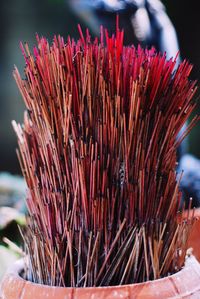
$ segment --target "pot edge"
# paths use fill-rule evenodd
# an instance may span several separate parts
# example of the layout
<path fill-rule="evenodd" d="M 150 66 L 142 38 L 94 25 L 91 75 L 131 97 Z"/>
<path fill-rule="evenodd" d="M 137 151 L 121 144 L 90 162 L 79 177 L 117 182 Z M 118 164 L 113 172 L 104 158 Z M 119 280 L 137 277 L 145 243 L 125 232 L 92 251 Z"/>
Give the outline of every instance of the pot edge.
<path fill-rule="evenodd" d="M 164 280 L 172 279 L 178 277 L 180 272 L 185 270 L 186 271 L 188 267 L 193 265 L 193 268 L 198 265 L 200 270 L 200 263 L 199 263 L 194 255 L 189 255 L 191 256 L 186 257 L 185 264 L 183 268 L 179 271 L 175 273 L 165 277 L 154 280 L 149 280 L 144 282 L 138 283 L 119 285 L 113 286 L 109 286 L 89 287 L 80 288 L 73 287 L 69 287 L 53 286 L 37 283 L 30 281 L 26 280 L 19 275 L 19 274 L 23 269 L 24 262 L 24 258 L 19 260 L 15 262 L 13 266 L 8 269 L 4 277 L 8 275 L 13 277 L 24 283 L 28 283 L 33 285 L 33 286 L 49 288 L 56 289 L 54 288 L 61 289 L 66 289 L 70 290 L 79 289 L 84 289 L 91 290 L 97 288 L 100 290 L 115 288 L 117 289 L 120 288 L 126 288 L 132 285 L 136 286 L 146 286 L 156 281 L 157 282 L 166 281 Z M 1 295 L 1 283 L 0 285 L 0 297 Z"/>

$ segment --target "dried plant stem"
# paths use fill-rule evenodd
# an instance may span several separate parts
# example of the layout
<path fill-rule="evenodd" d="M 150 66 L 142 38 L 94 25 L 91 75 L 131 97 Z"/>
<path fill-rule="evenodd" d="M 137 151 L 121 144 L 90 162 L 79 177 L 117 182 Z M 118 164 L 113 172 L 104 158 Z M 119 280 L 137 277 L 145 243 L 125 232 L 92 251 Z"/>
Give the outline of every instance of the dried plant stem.
<path fill-rule="evenodd" d="M 66 44 L 61 36 L 55 37 L 51 46 L 46 39 L 37 37 L 38 46 L 30 52 L 27 44 L 21 46 L 26 63 L 25 72 L 25 79 L 21 79 L 19 72 L 15 69 L 14 76 L 27 108 L 23 127 L 13 121 L 13 126 L 18 137 L 19 149 L 17 153 L 28 188 L 27 203 L 29 214 L 27 230 L 23 233 L 28 259 L 28 267 L 27 278 L 35 282 L 52 285 L 78 287 L 125 284 L 159 278 L 179 270 L 183 266 L 187 245 L 187 238 L 191 225 L 189 219 L 185 224 L 178 213 L 181 197 L 176 172 L 176 150 L 183 138 L 188 134 L 200 117 L 195 117 L 181 137 L 177 137 L 183 125 L 194 109 L 196 104 L 192 99 L 196 91 L 196 83 L 187 80 L 192 68 L 188 61 L 183 61 L 175 72 L 176 59 L 167 61 L 165 55 L 156 53 L 154 49 L 149 50 L 123 46 L 123 33 L 117 28 L 116 36 L 109 37 L 107 30 L 101 29 L 101 39 L 92 41 L 88 31 L 85 37 L 79 27 L 80 39 L 76 42 L 69 37 Z"/>

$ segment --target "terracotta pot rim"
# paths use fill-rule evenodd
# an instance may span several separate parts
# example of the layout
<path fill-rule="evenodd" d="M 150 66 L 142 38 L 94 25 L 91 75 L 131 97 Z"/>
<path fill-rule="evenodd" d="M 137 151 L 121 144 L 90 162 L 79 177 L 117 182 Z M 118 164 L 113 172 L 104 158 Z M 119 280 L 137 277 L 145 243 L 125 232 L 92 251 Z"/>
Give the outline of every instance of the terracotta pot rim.
<path fill-rule="evenodd" d="M 123 299 L 132 298 L 144 299 L 177 298 L 200 298 L 200 263 L 192 256 L 186 260 L 185 267 L 178 272 L 170 276 L 156 280 L 142 283 L 125 285 L 120 286 L 76 288 L 64 287 L 55 287 L 29 282 L 18 275 L 23 268 L 23 261 L 16 263 L 13 268 L 8 271 L 1 284 L 0 291 L 2 299 L 81 299 L 104 299 L 119 298 Z"/>
<path fill-rule="evenodd" d="M 186 209 L 183 211 L 181 211 L 181 213 L 183 216 L 183 218 L 186 218 L 189 214 L 189 220 L 190 218 L 193 214 L 194 211 L 194 217 L 198 219 L 200 219 L 200 207 L 195 207 L 190 209 L 188 209 L 190 210 Z"/>
<path fill-rule="evenodd" d="M 21 259 L 15 262 L 13 266 L 7 270 L 6 275 L 11 276 L 21 282 L 31 284 L 32 286 L 39 287 L 43 287 L 51 289 L 66 289 L 70 290 L 79 289 L 84 289 L 91 290 L 97 288 L 100 290 L 110 289 L 114 288 L 118 289 L 119 288 L 126 288 L 132 285 L 137 286 L 141 286 L 139 287 L 146 286 L 151 283 L 154 282 L 164 282 L 168 280 L 170 278 L 171 279 L 178 277 L 180 273 L 186 269 L 193 264 L 194 265 L 200 264 L 199 263 L 195 256 L 191 255 L 190 256 L 186 258 L 185 264 L 183 268 L 179 271 L 175 273 L 165 277 L 153 280 L 149 280 L 145 282 L 129 284 L 117 285 L 109 286 L 89 287 L 71 287 L 53 286 L 37 283 L 27 280 L 26 280 L 20 276 L 20 272 L 23 271 L 24 259 Z"/>

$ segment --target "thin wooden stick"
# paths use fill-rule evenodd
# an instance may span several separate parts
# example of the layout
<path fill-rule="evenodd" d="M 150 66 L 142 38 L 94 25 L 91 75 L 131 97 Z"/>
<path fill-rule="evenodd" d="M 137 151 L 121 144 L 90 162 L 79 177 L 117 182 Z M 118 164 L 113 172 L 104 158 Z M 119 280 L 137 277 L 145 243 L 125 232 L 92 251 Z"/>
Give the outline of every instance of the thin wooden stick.
<path fill-rule="evenodd" d="M 200 118 L 196 115 L 180 138 L 179 133 L 185 122 L 194 110 L 196 105 L 193 98 L 197 88 L 196 83 L 188 80 L 192 67 L 187 61 L 183 61 L 175 71 L 177 57 L 168 61 L 165 54 L 156 53 L 155 49 L 144 50 L 140 47 L 125 47 L 123 43 L 124 33 L 119 28 L 117 20 L 116 35 L 109 36 L 108 31 L 101 28 L 100 44 L 97 38 L 93 41 L 87 29 L 85 35 L 79 26 L 80 39 L 75 41 L 69 37 L 66 43 L 61 36 L 55 37 L 51 46 L 44 37 L 36 37 L 38 45 L 33 50 L 33 55 L 27 45 L 20 44 L 25 61 L 25 79 L 21 78 L 16 67 L 14 71 L 14 77 L 24 100 L 27 110 L 24 116 L 24 125 L 12 123 L 18 139 L 17 155 L 28 187 L 27 204 L 29 215 L 27 229 L 22 232 L 28 257 L 26 277 L 38 283 L 70 287 L 80 287 L 125 284 L 153 279 L 178 271 L 184 264 L 189 231 L 194 222 L 194 215 L 185 223 L 178 213 L 180 205 L 181 195 L 179 188 L 180 181 L 176 174 L 176 149 Z M 178 258 L 180 250 L 184 253 Z"/>

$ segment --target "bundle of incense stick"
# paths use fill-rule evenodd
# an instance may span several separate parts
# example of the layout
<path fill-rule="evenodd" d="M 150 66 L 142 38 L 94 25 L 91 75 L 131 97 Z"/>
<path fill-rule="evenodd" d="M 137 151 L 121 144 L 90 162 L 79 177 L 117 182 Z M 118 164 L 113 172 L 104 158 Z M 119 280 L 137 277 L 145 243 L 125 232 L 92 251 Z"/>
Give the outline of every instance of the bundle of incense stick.
<path fill-rule="evenodd" d="M 19 149 L 17 153 L 28 188 L 27 203 L 29 214 L 27 229 L 23 233 L 28 260 L 26 278 L 35 282 L 56 286 L 84 287 L 126 284 L 156 279 L 177 271 L 184 265 L 187 246 L 187 239 L 193 220 L 182 221 L 182 215 L 178 214 L 181 196 L 176 171 L 176 149 L 198 120 L 195 116 L 184 134 L 177 139 L 179 132 L 195 107 L 196 103 L 192 98 L 196 90 L 196 83 L 188 80 L 192 67 L 187 61 L 183 61 L 175 71 L 176 59 L 166 60 L 166 55 L 156 53 L 154 49 L 146 49 L 123 46 L 123 33 L 117 26 L 116 35 L 109 37 L 107 30 L 101 29 L 100 41 L 91 39 L 89 32 L 84 36 L 80 28 L 80 39 L 76 42 L 69 37 L 66 43 L 60 36 L 54 38 L 51 46 L 45 38 L 37 38 L 38 46 L 30 52 L 27 44 L 21 46 L 25 61 L 25 79 L 21 79 L 18 70 L 14 70 L 14 76 L 27 108 L 22 127 L 13 121 L 13 125 L 18 137 Z"/>

